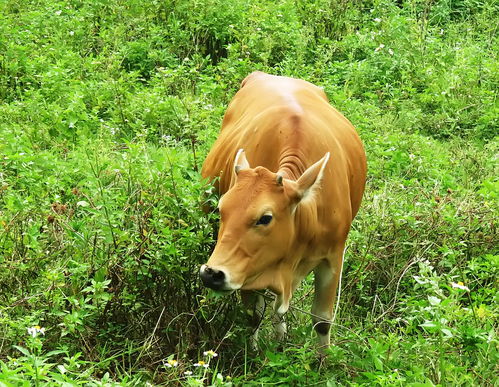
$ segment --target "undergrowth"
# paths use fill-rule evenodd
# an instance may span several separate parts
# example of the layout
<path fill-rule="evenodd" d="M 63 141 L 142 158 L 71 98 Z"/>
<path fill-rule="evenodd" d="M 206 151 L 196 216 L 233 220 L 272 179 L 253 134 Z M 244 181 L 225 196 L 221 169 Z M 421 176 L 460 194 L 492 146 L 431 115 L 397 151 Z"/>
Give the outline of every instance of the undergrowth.
<path fill-rule="evenodd" d="M 498 7 L 494 1 L 278 1 L 101 1 L 7 0 L 0 5 L 0 385 L 266 385 L 496 385 L 498 370 L 497 309 L 499 184 L 497 27 Z M 203 289 L 197 278 L 198 266 L 206 261 L 214 244 L 217 215 L 201 211 L 207 201 L 215 205 L 217 198 L 199 177 L 199 168 L 218 131 L 225 108 L 244 77 L 255 70 L 303 78 L 324 88 L 332 103 L 355 125 L 365 145 L 369 166 L 367 188 L 362 207 L 352 229 L 345 263 L 340 311 L 332 331 L 333 344 L 325 361 L 319 363 L 309 316 L 313 278 L 306 279 L 293 300 L 287 318 L 290 331 L 284 344 L 273 341 L 270 322 L 263 323 L 258 352 L 250 349 L 244 314 L 235 295 L 222 299 Z"/>

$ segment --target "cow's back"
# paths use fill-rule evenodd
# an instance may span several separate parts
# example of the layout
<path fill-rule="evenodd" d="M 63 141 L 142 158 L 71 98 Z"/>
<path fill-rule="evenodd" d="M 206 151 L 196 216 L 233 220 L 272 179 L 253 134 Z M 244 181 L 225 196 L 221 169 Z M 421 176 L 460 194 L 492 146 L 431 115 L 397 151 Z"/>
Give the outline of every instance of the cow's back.
<path fill-rule="evenodd" d="M 233 162 L 238 149 L 243 148 L 251 167 L 263 166 L 274 172 L 281 171 L 287 178 L 296 179 L 310 166 L 330 151 L 331 156 L 323 178 L 323 186 L 316 198 L 312 215 L 303 205 L 301 218 L 297 213 L 297 221 L 314 226 L 301 231 L 314 236 L 318 242 L 346 238 L 351 222 L 359 207 L 364 188 L 366 172 L 366 162 L 364 150 L 355 130 L 349 121 L 329 104 L 327 97 L 321 89 L 303 80 L 274 76 L 258 72 L 249 75 L 243 82 L 242 86 L 231 102 L 224 117 L 221 131 L 203 165 L 202 173 L 203 177 L 213 179 L 219 177 L 219 182 L 215 184 L 222 195 L 234 184 Z"/>

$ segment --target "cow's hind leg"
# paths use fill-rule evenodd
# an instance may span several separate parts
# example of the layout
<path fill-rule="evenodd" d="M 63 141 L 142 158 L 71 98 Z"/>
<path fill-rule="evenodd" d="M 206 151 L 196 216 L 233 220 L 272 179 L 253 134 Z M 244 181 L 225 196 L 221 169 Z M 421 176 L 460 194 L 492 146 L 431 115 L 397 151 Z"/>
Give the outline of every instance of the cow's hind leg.
<path fill-rule="evenodd" d="M 335 254 L 328 259 L 324 259 L 314 270 L 315 294 L 312 309 L 312 319 L 314 326 L 319 338 L 319 343 L 322 351 L 328 348 L 330 343 L 330 328 L 334 316 L 333 314 L 334 304 L 339 283 L 341 279 L 341 273 L 343 258 L 343 250 L 341 253 Z"/>
<path fill-rule="evenodd" d="M 265 310 L 265 302 L 263 296 L 253 291 L 245 290 L 241 290 L 241 299 L 248 315 L 249 324 L 252 330 L 251 343 L 251 347 L 256 350 L 258 346 L 257 345 L 258 339 L 259 329 Z"/>

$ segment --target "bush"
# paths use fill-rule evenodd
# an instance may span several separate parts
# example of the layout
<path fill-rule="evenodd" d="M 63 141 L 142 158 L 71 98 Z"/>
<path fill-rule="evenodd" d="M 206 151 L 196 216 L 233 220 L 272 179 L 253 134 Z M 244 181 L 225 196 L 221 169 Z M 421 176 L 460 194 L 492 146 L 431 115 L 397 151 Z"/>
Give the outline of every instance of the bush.
<path fill-rule="evenodd" d="M 135 384 L 222 385 L 256 383 L 384 385 L 403 384 L 493 384 L 497 354 L 497 222 L 497 39 L 492 21 L 497 19 L 498 7 L 493 1 L 354 1 L 275 2 L 219 1 L 10 1 L 0 4 L 3 20 L 0 26 L 0 306 L 0 384 Z M 202 161 L 216 137 L 226 106 L 247 74 L 255 70 L 303 78 L 322 86 L 335 106 L 357 127 L 368 154 L 369 175 L 364 203 L 350 235 L 340 313 L 333 330 L 333 346 L 326 361 L 316 368 L 315 335 L 309 320 L 311 278 L 306 279 L 292 303 L 288 318 L 290 338 L 279 352 L 267 319 L 262 328 L 259 354 L 247 347 L 245 317 L 235 296 L 219 299 L 198 284 L 198 266 L 206 261 L 213 246 L 217 215 L 200 211 L 206 200 L 214 206 L 217 199 L 198 176 Z"/>

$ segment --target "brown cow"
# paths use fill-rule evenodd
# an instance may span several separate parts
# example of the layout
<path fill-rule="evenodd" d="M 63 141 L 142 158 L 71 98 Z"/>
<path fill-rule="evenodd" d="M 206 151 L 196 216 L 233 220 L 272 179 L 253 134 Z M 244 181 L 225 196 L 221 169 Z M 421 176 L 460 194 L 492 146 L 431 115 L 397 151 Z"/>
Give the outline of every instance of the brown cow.
<path fill-rule="evenodd" d="M 219 203 L 221 222 L 216 246 L 208 262 L 201 267 L 200 275 L 204 285 L 217 290 L 231 291 L 239 289 L 246 307 L 255 309 L 258 321 L 262 312 L 262 298 L 253 294 L 252 290 L 268 289 L 275 293 L 276 330 L 281 337 L 286 331 L 282 316 L 288 310 L 292 293 L 303 278 L 313 271 L 315 279 L 315 295 L 312 308 L 313 322 L 322 347 L 329 346 L 329 335 L 337 289 L 340 281 L 346 239 L 352 222 L 360 206 L 366 180 L 366 158 L 362 144 L 354 128 L 348 120 L 330 105 L 325 94 L 321 89 L 306 81 L 254 72 L 247 77 L 227 109 L 219 136 L 203 164 L 202 176 L 214 181 L 216 188 L 222 196 Z"/>

